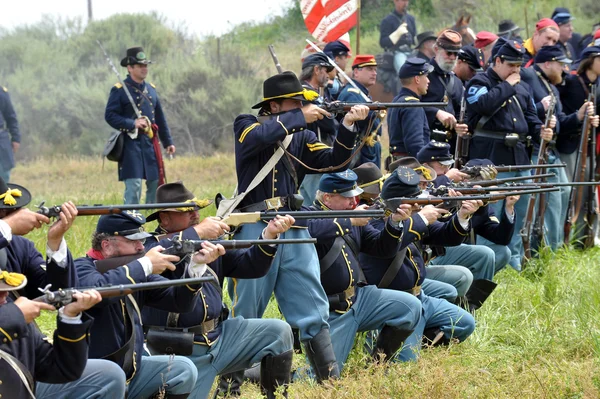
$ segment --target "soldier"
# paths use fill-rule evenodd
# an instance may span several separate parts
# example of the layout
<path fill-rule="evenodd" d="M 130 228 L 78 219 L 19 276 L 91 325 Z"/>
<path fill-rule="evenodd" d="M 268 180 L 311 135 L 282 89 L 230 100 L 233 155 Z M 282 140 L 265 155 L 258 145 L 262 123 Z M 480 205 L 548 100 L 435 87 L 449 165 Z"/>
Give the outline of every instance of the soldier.
<path fill-rule="evenodd" d="M 517 25 L 510 19 L 506 19 L 500 21 L 498 25 L 498 31 L 497 36 L 502 37 L 508 40 L 514 40 L 520 42 L 524 41 L 520 36 L 519 32 L 523 30 L 523 28 L 521 28 Z"/>
<path fill-rule="evenodd" d="M 389 111 L 387 118 L 390 141 L 390 158 L 388 158 L 387 165 L 392 161 L 405 156 L 415 156 L 420 149 L 430 141 L 430 131 L 424 108 L 394 108 Z M 402 88 L 393 101 L 400 103 L 416 101 L 420 102 L 422 97 L 427 93 L 430 81 L 428 74 L 433 71 L 433 66 L 418 58 L 409 58 L 401 68 L 399 75 Z"/>
<path fill-rule="evenodd" d="M 430 83 L 426 94 L 421 99 L 425 102 L 447 102 L 448 104 L 444 110 L 430 107 L 425 108 L 427 122 L 432 133 L 432 139 L 438 141 L 445 141 L 454 146 L 456 134 L 467 134 L 467 125 L 463 123 L 458 123 L 457 119 L 464 90 L 461 80 L 454 74 L 453 70 L 457 63 L 457 55 L 461 48 L 462 36 L 457 32 L 448 29 L 439 34 L 434 47 L 435 55 L 431 62 L 433 69 L 429 76 Z M 434 136 L 434 129 L 443 131 L 441 138 Z"/>
<path fill-rule="evenodd" d="M 523 58 L 523 66 L 526 67 L 533 65 L 535 55 L 543 46 L 554 45 L 558 42 L 560 34 L 559 28 L 556 22 L 548 18 L 543 18 L 536 23 L 535 27 L 535 31 L 532 37 L 525 40 L 522 44 L 526 51 Z"/>
<path fill-rule="evenodd" d="M 415 48 L 415 51 L 412 56 L 416 58 L 422 59 L 428 63 L 435 55 L 434 46 L 437 36 L 431 31 L 426 31 L 421 33 L 416 36 L 417 44 Z"/>
<path fill-rule="evenodd" d="M 169 312 L 185 313 L 192 310 L 195 304 L 194 298 L 200 286 L 185 286 L 139 291 L 127 296 L 104 299 L 102 305 L 87 311 L 97 321 L 92 328 L 89 357 L 111 360 L 122 368 L 127 378 L 129 397 L 150 397 L 163 389 L 170 398 L 187 398 L 195 385 L 198 372 L 196 367 L 188 358 L 181 356 L 144 356 L 144 335 L 141 318 L 141 313 L 145 306 L 154 306 Z M 146 218 L 133 210 L 120 213 L 100 216 L 92 239 L 92 247 L 84 257 L 75 260 L 80 285 L 86 287 L 164 281 L 160 275 L 166 270 L 175 271 L 179 268 L 185 268 L 187 276 L 198 277 L 203 274 L 205 264 L 212 262 L 224 253 L 223 247 L 207 243 L 187 261 L 187 257 L 176 266 L 171 262 L 179 262 L 179 257 L 160 253 L 164 249 L 160 244 L 170 245 L 164 241 L 144 255 L 143 241 L 151 236 L 142 229 Z M 141 255 L 137 260 L 131 260 L 131 255 Z"/>
<path fill-rule="evenodd" d="M 417 33 L 415 18 L 407 12 L 409 0 L 393 0 L 394 6 L 394 11 L 385 17 L 380 24 L 380 34 L 379 45 L 386 51 L 392 52 L 394 55 L 394 67 L 397 74 L 409 55 L 414 44 L 414 39 Z"/>
<path fill-rule="evenodd" d="M 363 275 L 358 253 L 367 253 L 374 256 L 392 257 L 398 250 L 400 239 L 402 235 L 401 222 L 408 217 L 409 205 L 400 205 L 381 229 L 377 230 L 368 224 L 369 218 L 312 219 L 309 223 L 309 233 L 318 240 L 316 246 L 320 264 L 321 283 L 327 294 L 329 302 L 329 321 L 331 329 L 331 341 L 341 370 L 353 345 L 357 331 L 381 330 L 372 354 L 376 361 L 383 354 L 386 360 L 391 360 L 407 338 L 413 332 L 421 317 L 421 307 L 418 300 L 410 294 L 377 288 L 373 285 L 368 285 Z M 322 210 L 340 210 L 365 209 L 366 205 L 357 206 L 356 196 L 362 193 L 362 189 L 358 188 L 356 183 L 357 175 L 350 170 L 342 172 L 325 174 L 321 179 L 315 203 L 309 209 L 317 211 Z M 414 173 L 408 178 L 402 178 L 401 184 L 409 185 L 418 190 L 418 179 Z"/>
<path fill-rule="evenodd" d="M 125 136 L 123 155 L 118 167 L 119 181 L 124 181 L 125 186 L 124 199 L 125 204 L 140 204 L 142 189 L 142 179 L 146 179 L 146 203 L 154 203 L 157 186 L 164 182 L 164 167 L 161 173 L 159 162 L 162 166 L 162 155 L 158 138 L 169 154 L 175 154 L 175 149 L 162 107 L 156 91 L 155 85 L 146 81 L 150 61 L 140 46 L 127 49 L 126 57 L 121 60 L 121 66 L 127 68 L 128 75 L 124 82 L 115 84 L 110 93 L 105 112 L 105 120 L 113 128 L 121 131 Z M 130 101 L 125 90 L 129 92 L 142 116 L 136 115 L 133 106 Z"/>
<path fill-rule="evenodd" d="M 474 76 L 478 72 L 482 72 L 484 64 L 484 55 L 482 50 L 470 45 L 467 45 L 460 49 L 457 56 L 457 63 L 453 71 L 454 73 L 461 81 L 464 84 Z"/>
<path fill-rule="evenodd" d="M 168 328 L 171 333 L 182 336 L 189 331 L 194 333 L 193 353 L 189 357 L 199 370 L 197 382 L 190 397 L 207 398 L 217 374 L 229 374 L 230 378 L 239 377 L 242 371 L 257 362 L 261 362 L 261 387 L 268 398 L 274 398 L 275 390 L 280 386 L 286 387 L 289 382 L 293 341 L 291 329 L 284 321 L 272 319 L 244 319 L 240 317 L 227 319 L 228 311 L 222 300 L 221 285 L 225 277 L 244 279 L 262 277 L 267 273 L 277 249 L 275 245 L 256 245 L 251 248 L 227 251 L 222 257 L 207 265 L 206 275 L 216 275 L 219 282 L 201 287 L 201 294 L 195 296 L 196 305 L 193 311 L 181 314 L 148 307 L 142 313 L 145 326 L 151 330 Z M 145 243 L 146 250 L 155 247 L 165 235 L 177 235 L 180 239 L 199 240 L 200 236 L 195 228 L 198 224 L 198 211 L 192 208 L 166 209 L 150 214 L 146 221 L 157 219 L 159 223 L 154 236 Z M 180 181 L 160 186 L 157 191 L 157 203 L 189 202 L 193 203 L 199 201 Z M 290 229 L 294 222 L 294 218 L 279 216 L 270 221 L 257 239 L 262 238 L 271 240 Z M 184 270 L 166 271 L 161 276 L 171 279 L 180 279 Z M 229 394 L 240 395 L 241 380 L 229 389 Z M 222 233 L 217 233 L 212 236 L 203 236 L 204 239 L 217 239 Z M 225 383 L 219 390 L 226 392 L 228 387 Z M 153 349 L 148 337 L 149 348 Z"/>
<path fill-rule="evenodd" d="M 377 71 L 377 63 L 373 55 L 357 55 L 352 65 L 352 79 L 358 89 L 349 84 L 344 87 L 338 97 L 339 101 L 354 103 L 365 103 L 365 97 L 370 100 L 369 89 L 376 83 Z M 380 115 L 376 112 L 372 111 L 364 122 L 358 122 L 358 127 L 362 134 L 368 135 L 369 139 L 361 149 L 360 157 L 353 166 L 357 166 L 366 162 L 371 162 L 381 167 L 381 146 L 380 142 L 381 130 L 380 120 L 376 117 Z"/>
<path fill-rule="evenodd" d="M 252 108 L 259 109 L 259 118 L 249 114 L 238 115 L 234 123 L 238 192 L 247 192 L 238 206 L 239 211 L 259 211 L 278 209 L 284 212 L 293 206 L 290 199 L 297 190 L 297 182 L 309 169 L 321 168 L 339 169 L 351 156 L 357 133 L 356 122 L 367 118 L 368 106 L 355 106 L 345 115 L 332 148 L 318 141 L 315 133 L 306 129 L 306 125 L 330 115 L 314 104 L 301 105 L 303 101 L 311 101 L 315 96 L 305 90 L 292 72 L 286 72 L 268 78 L 263 84 L 263 99 Z M 319 279 L 318 259 L 314 245 L 309 244 L 279 247 L 267 276 L 258 279 L 228 280 L 228 291 L 233 303 L 232 316 L 255 318 L 262 316 L 273 292 L 283 315 L 292 328 L 298 328 L 301 341 L 305 344 L 307 357 L 314 366 L 318 381 L 339 376 L 329 334 L 327 298 Z M 264 228 L 264 223 L 244 224 L 234 236 L 238 239 L 255 239 Z M 281 238 L 309 238 L 306 226 L 296 222 L 296 227 L 283 234 Z M 281 140 L 288 144 L 287 152 L 294 157 L 292 162 L 286 155 L 279 159 L 273 157 L 277 144 Z M 268 173 L 262 181 L 249 187 L 251 182 L 265 165 Z M 298 306 L 299 302 L 311 306 Z"/>
<path fill-rule="evenodd" d="M 569 12 L 568 9 L 562 8 L 556 8 L 552 15 L 552 20 L 559 26 L 559 38 L 557 44 L 568 59 L 572 60 L 578 57 L 578 56 L 571 42 L 573 38 L 573 27 L 571 21 L 575 19 Z M 565 65 L 566 70 L 568 70 L 569 65 Z"/>
<path fill-rule="evenodd" d="M 349 60 L 352 56 L 351 49 L 341 41 L 337 40 L 332 42 L 327 43 L 323 49 L 323 52 L 327 54 L 337 65 L 341 70 L 345 71 Z M 325 90 L 329 95 L 329 100 L 337 100 L 337 97 L 345 85 L 345 81 L 338 75 L 338 71 L 334 69 L 330 72 L 329 77 L 330 79 Z"/>
<path fill-rule="evenodd" d="M 0 86 L 0 177 L 6 182 L 10 182 L 10 171 L 15 165 L 14 155 L 19 150 L 21 137 L 17 117 L 10 99 L 7 88 Z"/>
<path fill-rule="evenodd" d="M 487 69 L 491 55 L 492 50 L 498 39 L 498 36 L 490 32 L 486 31 L 481 31 L 477 33 L 475 42 L 474 43 L 474 47 L 482 50 L 484 55 L 484 69 Z"/>
<path fill-rule="evenodd" d="M 414 295 L 422 305 L 421 319 L 395 359 L 404 361 L 417 359 L 422 340 L 425 336 L 431 345 L 448 344 L 453 337 L 462 343 L 475 329 L 475 320 L 470 314 L 445 300 L 431 297 L 424 293 L 421 286 L 428 273 L 420 249 L 424 241 L 450 244 L 462 242 L 462 234 L 467 234 L 469 227 L 469 218 L 479 205 L 474 201 L 465 201 L 458 212 L 449 221 L 442 223 L 436 220 L 449 211 L 429 205 L 422 208 L 418 206 L 411 206 L 412 214 L 408 220 L 403 221 L 404 227 L 399 250 L 387 256 L 373 256 L 373 254 L 361 253 L 359 258 L 368 282 L 380 288 L 402 291 Z M 393 203 L 394 198 L 405 198 L 416 197 L 420 192 L 416 173 L 404 166 L 399 166 L 384 182 L 382 190 L 382 199 Z M 387 229 L 383 220 L 372 220 L 369 227 L 381 231 Z M 414 177 L 409 182 L 407 176 Z"/>
<path fill-rule="evenodd" d="M 520 82 L 520 67 L 523 61 L 524 47 L 516 41 L 507 41 L 497 51 L 494 57 L 493 66 L 484 73 L 478 74 L 467 83 L 467 115 L 469 127 L 474 133 L 470 143 L 469 158 L 490 159 L 495 165 L 515 165 L 530 164 L 531 143 L 542 140 L 551 141 L 553 134 L 552 129 L 545 129 L 537 116 L 528 85 Z M 513 235 L 510 245 L 511 253 L 511 266 L 520 271 L 522 243 L 519 235 Z M 522 196 L 516 204 L 515 208 L 518 215 L 525 215 L 528 200 L 528 196 Z M 497 177 L 511 177 L 530 174 L 528 170 L 516 172 L 504 172 Z M 515 224 L 515 230 L 520 231 L 524 218 L 518 217 Z M 502 204 L 497 203 L 493 206 L 495 214 L 500 214 Z"/>

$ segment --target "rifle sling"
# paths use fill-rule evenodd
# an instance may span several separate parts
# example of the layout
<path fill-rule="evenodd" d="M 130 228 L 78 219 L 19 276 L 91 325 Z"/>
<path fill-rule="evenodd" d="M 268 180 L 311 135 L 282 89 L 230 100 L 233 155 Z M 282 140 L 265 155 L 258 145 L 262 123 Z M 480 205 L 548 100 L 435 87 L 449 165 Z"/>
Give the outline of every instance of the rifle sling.
<path fill-rule="evenodd" d="M 17 358 L 6 352 L 0 349 L 0 359 L 4 360 L 17 374 L 23 384 L 26 388 L 28 392 L 32 399 L 35 399 L 35 382 L 32 375 L 22 362 L 20 362 Z"/>
<path fill-rule="evenodd" d="M 351 235 L 348 234 L 340 237 L 336 237 L 332 246 L 324 257 L 320 261 L 321 271 L 321 275 L 332 266 L 335 261 L 339 256 L 341 251 L 344 244 L 348 245 L 348 246 L 353 253 L 356 259 L 360 251 L 356 242 Z M 367 281 L 362 269 L 359 264 L 358 270 L 359 272 L 359 277 L 356 285 L 366 285 Z"/>
<path fill-rule="evenodd" d="M 401 250 L 397 252 L 394 258 L 380 281 L 377 285 L 378 288 L 388 288 L 394 279 L 397 275 L 403 264 L 406 254 L 408 247 L 406 247 Z"/>

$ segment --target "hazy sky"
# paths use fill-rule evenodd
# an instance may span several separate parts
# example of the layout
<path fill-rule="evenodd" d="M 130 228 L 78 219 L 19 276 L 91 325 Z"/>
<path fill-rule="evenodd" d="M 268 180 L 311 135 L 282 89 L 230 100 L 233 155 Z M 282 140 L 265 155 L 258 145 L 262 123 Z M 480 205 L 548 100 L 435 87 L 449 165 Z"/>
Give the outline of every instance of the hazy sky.
<path fill-rule="evenodd" d="M 223 1 L 205 0 L 150 0 L 134 1 L 112 0 L 92 0 L 93 19 L 103 19 L 120 12 L 133 13 L 156 11 L 163 15 L 172 23 L 187 25 L 189 33 L 195 33 L 199 35 L 210 34 L 219 35 L 228 31 L 235 25 L 244 22 L 261 22 L 270 16 L 281 15 L 283 10 L 294 0 L 227 0 Z M 87 22 L 87 10 L 88 0 L 1 0 L 0 26 L 9 29 L 19 25 L 38 23 L 44 15 L 56 15 L 66 18 L 80 17 Z"/>

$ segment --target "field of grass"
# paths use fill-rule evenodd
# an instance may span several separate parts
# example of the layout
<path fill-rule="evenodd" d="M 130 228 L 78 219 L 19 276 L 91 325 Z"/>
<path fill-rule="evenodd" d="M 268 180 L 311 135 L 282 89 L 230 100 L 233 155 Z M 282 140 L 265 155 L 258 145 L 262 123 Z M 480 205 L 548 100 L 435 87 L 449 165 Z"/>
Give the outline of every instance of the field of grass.
<path fill-rule="evenodd" d="M 290 397 L 297 398 L 462 398 L 600 398 L 600 290 L 596 284 L 600 279 L 600 249 L 594 249 L 583 253 L 571 250 L 563 250 L 555 254 L 545 253 L 520 274 L 508 269 L 497 274 L 498 289 L 476 315 L 477 327 L 474 334 L 463 344 L 423 351 L 418 363 L 394 364 L 387 367 L 372 365 L 359 340 L 345 368 L 342 379 L 327 388 L 308 382 L 295 382 L 290 388 Z M 69 199 L 79 204 L 120 204 L 124 185 L 116 180 L 116 163 L 106 162 L 103 170 L 100 158 L 52 158 L 18 165 L 12 176 L 12 182 L 23 185 L 31 191 L 33 198 L 30 208 L 42 201 L 52 206 Z M 213 198 L 218 191 L 230 196 L 235 185 L 233 154 L 216 154 L 210 157 L 179 157 L 166 161 L 167 175 L 170 181 L 181 180 L 200 198 Z M 90 245 L 90 237 L 98 217 L 79 217 L 66 237 L 73 256 L 82 256 Z M 39 249 L 44 252 L 46 227 L 29 235 Z M 45 333 L 51 333 L 54 323 L 54 315 L 44 314 L 40 324 Z M 244 398 L 260 398 L 258 387 L 244 385 Z M 281 317 L 272 303 L 267 312 L 269 317 Z M 203 210 L 203 215 L 215 214 L 214 205 Z M 296 357 L 295 364 L 302 365 L 302 357 Z"/>

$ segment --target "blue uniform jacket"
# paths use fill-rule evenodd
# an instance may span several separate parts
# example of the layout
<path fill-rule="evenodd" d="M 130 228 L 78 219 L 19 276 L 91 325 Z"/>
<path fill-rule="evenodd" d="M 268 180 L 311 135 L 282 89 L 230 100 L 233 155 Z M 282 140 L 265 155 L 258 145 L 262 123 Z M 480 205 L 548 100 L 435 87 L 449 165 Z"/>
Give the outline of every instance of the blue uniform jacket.
<path fill-rule="evenodd" d="M 527 148 L 523 142 L 519 141 L 515 147 L 507 147 L 504 143 L 505 133 L 518 133 L 523 139 L 529 135 L 533 142 L 539 142 L 541 125 L 530 92 L 529 86 L 523 82 L 513 86 L 499 78 L 493 68 L 488 68 L 485 72 L 476 74 L 467 84 L 467 118 L 470 132 L 474 132 L 477 125 L 482 117 L 491 117 L 483 126 L 484 130 L 498 133 L 498 139 L 483 137 L 478 137 L 476 131 L 471 141 L 469 155 L 469 159 L 489 159 L 496 165 L 506 165 L 529 164 L 530 160 Z M 514 95 L 519 104 L 515 104 Z M 518 110 L 517 105 L 521 108 L 522 112 Z"/>
<path fill-rule="evenodd" d="M 594 83 L 600 83 L 600 79 L 597 79 L 596 82 L 591 82 L 585 73 L 581 74 L 571 74 L 567 75 L 563 83 L 557 87 L 560 94 L 560 99 L 565 113 L 570 114 L 576 113 L 588 98 L 588 94 L 591 90 Z M 579 148 L 582 127 L 581 124 L 579 126 L 566 129 L 563 135 L 559 136 L 557 142 L 557 148 L 561 153 L 570 154 Z M 596 100 L 596 113 L 600 112 L 600 89 L 598 93 L 598 97 Z"/>
<path fill-rule="evenodd" d="M 82 324 L 71 324 L 63 323 L 58 317 L 57 326 L 53 338 L 53 344 L 49 343 L 33 322 L 26 325 L 23 313 L 14 303 L 10 302 L 0 306 L 0 349 L 18 359 L 32 375 L 35 381 L 55 384 L 71 382 L 80 378 L 86 365 L 92 320 L 83 313 L 82 318 Z M 0 359 L 0 394 L 2 398 L 21 399 L 29 399 L 30 396 L 20 378 L 11 366 Z"/>
<path fill-rule="evenodd" d="M 5 169 L 10 169 L 14 167 L 14 159 L 12 147 L 12 142 L 20 143 L 21 137 L 16 114 L 9 96 L 8 91 L 5 87 L 0 86 L 0 165 Z"/>
<path fill-rule="evenodd" d="M 378 111 L 370 111 L 368 116 L 365 120 L 357 122 L 361 135 L 361 136 L 373 134 L 371 132 L 377 132 L 377 136 L 381 136 L 380 120 L 376 118 Z M 354 166 L 358 166 L 364 163 L 372 162 L 379 166 L 380 164 L 380 145 L 370 146 L 366 144 L 361 148 L 360 159 Z M 338 101 L 353 103 L 364 103 L 366 102 L 364 98 L 356 88 L 349 84 L 346 84 L 338 96 Z M 371 100 L 368 89 L 363 85 L 355 80 L 353 80 L 357 87 Z M 370 119 L 374 119 L 371 129 L 367 132 Z"/>
<path fill-rule="evenodd" d="M 318 140 L 314 132 L 307 130 L 304 117 L 300 109 L 290 111 L 280 114 L 260 123 L 255 115 L 244 114 L 237 117 L 234 123 L 236 164 L 236 170 L 238 182 L 238 192 L 244 192 L 251 181 L 276 151 L 278 141 L 283 141 L 288 134 L 295 134 L 287 150 L 307 165 L 314 168 L 322 168 L 340 165 L 350 157 L 354 144 L 356 135 L 341 124 L 333 147 L 328 146 Z M 298 190 L 292 177 L 284 165 L 285 154 L 261 183 L 249 193 L 240 204 L 240 208 L 270 198 L 295 194 Z M 295 161 L 291 161 L 298 174 L 298 185 L 308 171 Z"/>
<path fill-rule="evenodd" d="M 242 278 L 258 278 L 266 276 L 276 252 L 276 248 L 268 245 L 255 245 L 248 249 L 228 250 L 224 256 L 207 265 L 212 270 L 205 272 L 206 276 L 214 275 L 218 276 L 220 288 L 210 283 L 203 285 L 195 296 L 196 304 L 194 310 L 181 314 L 178 320 L 177 327 L 190 327 L 197 326 L 209 320 L 219 319 L 224 305 L 222 295 L 221 288 L 225 277 Z M 148 326 L 166 326 L 169 312 L 156 308 L 146 307 L 142 312 L 143 321 Z M 221 332 L 221 325 L 208 334 L 195 334 L 195 343 L 211 345 L 216 341 Z M 177 234 L 182 239 L 196 240 L 200 239 L 193 227 L 191 227 Z M 161 276 L 171 279 L 178 279 L 182 277 L 183 269 L 178 269 L 174 272 L 167 270 Z M 158 240 L 148 239 L 145 245 L 147 250 L 158 245 Z"/>
<path fill-rule="evenodd" d="M 45 259 L 35 247 L 33 242 L 24 237 L 13 235 L 10 244 L 2 237 L 0 241 L 5 243 L 1 245 L 6 245 L 7 257 L 7 271 L 24 274 L 27 278 L 28 282 L 26 286 L 18 292 L 19 294 L 28 298 L 33 299 L 40 296 L 41 294 L 38 288 L 44 288 L 47 284 L 51 284 L 51 290 L 55 291 L 61 288 L 70 288 L 78 285 L 77 275 L 70 251 L 67 250 L 67 264 L 64 268 L 60 266 L 51 258 Z"/>
<path fill-rule="evenodd" d="M 389 222 L 385 224 L 385 228 L 378 230 L 369 224 L 365 226 L 352 226 L 350 218 L 337 218 L 335 219 L 311 219 L 308 224 L 310 235 L 319 241 L 315 245 L 320 261 L 328 253 L 337 237 L 349 236 L 356 244 L 358 251 L 381 257 L 391 257 L 398 251 L 399 241 L 402 236 L 402 230 L 393 227 Z M 321 283 L 328 296 L 338 294 L 360 282 L 360 271 L 359 254 L 353 252 L 349 245 L 344 244 L 333 264 L 321 276 Z M 308 209 L 313 211 L 330 210 L 324 205 L 317 201 Z M 349 310 L 354 300 L 354 296 L 349 300 L 347 310 Z"/>
<path fill-rule="evenodd" d="M 132 308 L 130 299 L 126 297 L 103 298 L 103 301 L 87 311 L 95 320 L 92 332 L 89 353 L 89 358 L 103 358 L 124 346 L 131 335 L 125 325 L 129 323 L 125 308 Z M 97 271 L 93 260 L 90 256 L 75 259 L 75 264 L 79 278 L 79 282 L 82 287 L 97 287 L 109 285 L 134 284 L 166 280 L 161 276 L 153 274 L 146 277 L 142 266 L 137 259 L 127 264 L 108 271 L 103 274 Z M 169 311 L 184 313 L 193 310 L 195 304 L 194 297 L 199 286 L 183 286 L 134 292 L 132 295 L 140 312 L 146 305 Z M 128 379 L 132 378 L 143 365 L 142 360 L 144 337 L 140 314 L 134 308 L 133 312 L 134 326 L 133 374 L 129 371 Z M 185 267 L 184 262 L 179 262 L 178 268 Z M 118 365 L 123 366 L 122 359 Z"/>
<path fill-rule="evenodd" d="M 537 112 L 538 118 L 545 124 L 546 112 L 541 102 L 542 99 L 550 94 L 544 80 L 550 88 L 557 101 L 554 113 L 557 120 L 557 124 L 554 130 L 557 134 L 559 139 L 562 133 L 576 130 L 581 128 L 581 124 L 577 117 L 577 113 L 575 112 L 568 115 L 564 112 L 560 99 L 560 95 L 557 88 L 549 82 L 544 72 L 536 65 L 531 68 L 521 69 L 521 77 L 530 87 Z M 537 153 L 538 149 L 534 149 L 534 153 Z"/>
<path fill-rule="evenodd" d="M 445 222 L 437 221 L 427 227 L 420 215 L 414 215 L 403 223 L 403 234 L 398 251 L 407 247 L 406 256 L 398 273 L 387 288 L 405 291 L 421 285 L 426 276 L 426 270 L 424 260 L 419 249 L 421 245 L 456 246 L 461 244 L 468 231 L 462 228 L 455 214 Z M 365 253 L 360 253 L 359 260 L 369 284 L 378 285 L 396 255 L 395 252 L 386 256 L 375 256 Z M 380 232 L 384 225 L 382 220 L 372 220 L 369 225 Z"/>
<path fill-rule="evenodd" d="M 472 228 L 477 235 L 481 236 L 494 243 L 500 245 L 507 245 L 509 244 L 514 233 L 515 226 L 514 221 L 518 216 L 515 210 L 515 216 L 512 222 L 507 215 L 504 206 L 502 208 L 502 212 L 501 219 L 498 219 L 491 206 L 485 205 L 487 206 L 480 207 L 473 215 L 471 219 L 471 224 Z"/>
<path fill-rule="evenodd" d="M 409 156 L 416 157 L 418 151 L 426 145 L 430 140 L 430 131 L 424 108 L 394 108 L 388 111 L 388 126 L 390 141 L 390 153 L 408 153 Z M 392 102 L 399 103 L 416 102 L 420 101 L 420 97 L 412 91 L 406 88 L 402 88 L 399 93 Z"/>
<path fill-rule="evenodd" d="M 150 180 L 158 180 L 159 176 L 157 161 L 152 142 L 148 135 L 140 133 L 134 141 L 127 134 L 125 137 L 123 157 L 119 164 L 119 180 L 134 178 L 140 178 Z M 147 116 L 152 123 L 158 126 L 158 135 L 164 148 L 174 145 L 159 98 L 153 84 L 145 82 L 139 84 L 132 80 L 128 75 L 124 82 L 142 115 Z M 112 128 L 125 132 L 134 130 L 136 115 L 122 85 L 118 82 L 111 90 L 105 112 L 105 120 Z"/>
<path fill-rule="evenodd" d="M 381 47 L 386 50 L 397 51 L 402 46 L 406 46 L 410 49 L 414 44 L 414 38 L 416 37 L 417 33 L 415 18 L 411 15 L 407 13 L 401 14 L 394 10 L 383 19 L 380 25 L 380 38 L 379 42 Z M 406 21 L 408 33 L 400 37 L 397 43 L 394 45 L 388 36 L 397 30 L 400 25 Z"/>
<path fill-rule="evenodd" d="M 434 57 L 430 62 L 434 69 L 428 76 L 430 81 L 427 93 L 420 99 L 424 102 L 437 102 L 448 101 L 445 111 L 454 115 L 458 119 L 460 109 L 460 105 L 464 91 L 463 83 L 453 72 L 447 73 L 442 70 Z M 436 114 L 440 108 L 430 107 L 426 107 L 425 111 L 430 129 L 447 130 L 436 118 Z"/>

